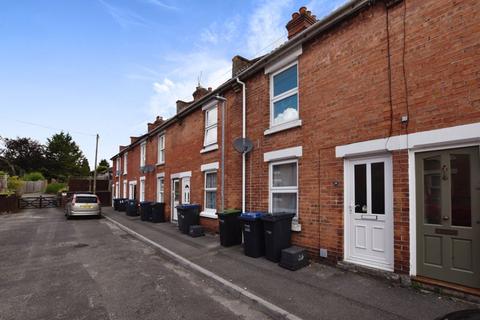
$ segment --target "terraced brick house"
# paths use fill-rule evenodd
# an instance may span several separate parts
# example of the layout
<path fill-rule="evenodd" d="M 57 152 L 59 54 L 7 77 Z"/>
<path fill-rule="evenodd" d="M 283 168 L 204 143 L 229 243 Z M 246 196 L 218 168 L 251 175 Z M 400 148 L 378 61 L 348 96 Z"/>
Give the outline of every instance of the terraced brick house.
<path fill-rule="evenodd" d="M 232 78 L 214 90 L 197 88 L 192 102 L 177 102 L 177 115 L 165 121 L 157 119 L 142 137 L 135 138 L 114 157 L 115 187 L 123 188 L 118 194 L 165 202 L 172 222 L 176 216 L 174 205 L 181 203 L 199 203 L 202 207 L 202 224 L 214 231 L 217 224 L 215 212 L 224 208 L 238 207 L 245 211 L 286 212 L 296 213 L 292 225 L 293 243 L 307 248 L 313 258 L 334 264 L 349 264 L 401 275 L 406 278 L 479 294 L 480 287 L 480 81 L 480 22 L 480 2 L 472 0 L 459 1 L 437 0 L 396 0 L 386 1 L 352 0 L 320 21 L 304 7 L 294 13 L 287 25 L 288 41 L 267 55 L 251 60 L 238 56 L 233 59 Z M 244 137 L 252 141 L 253 149 L 247 153 L 238 153 L 233 146 L 234 139 Z M 118 170 L 126 160 L 125 170 Z"/>

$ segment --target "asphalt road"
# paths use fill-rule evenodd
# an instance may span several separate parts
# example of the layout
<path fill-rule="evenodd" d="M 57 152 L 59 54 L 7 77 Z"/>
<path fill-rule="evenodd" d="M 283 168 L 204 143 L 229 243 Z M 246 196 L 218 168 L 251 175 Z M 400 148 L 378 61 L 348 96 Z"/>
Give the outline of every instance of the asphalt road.
<path fill-rule="evenodd" d="M 19 214 L 0 217 L 0 320 L 15 319 L 162 319 L 265 319 L 274 318 L 267 311 L 225 289 L 208 279 L 186 269 L 153 248 L 137 240 L 104 219 L 82 219 L 66 220 L 59 209 L 26 210 Z"/>

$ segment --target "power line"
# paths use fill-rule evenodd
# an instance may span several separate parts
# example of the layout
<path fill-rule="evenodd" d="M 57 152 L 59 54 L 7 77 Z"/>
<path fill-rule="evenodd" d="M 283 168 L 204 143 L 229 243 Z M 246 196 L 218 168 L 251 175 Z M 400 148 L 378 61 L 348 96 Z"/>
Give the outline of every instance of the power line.
<path fill-rule="evenodd" d="M 33 126 L 40 127 L 46 129 L 55 130 L 55 131 L 59 130 L 61 131 L 79 134 L 89 136 L 96 136 L 96 134 L 89 133 L 78 131 L 66 130 L 61 128 L 48 126 L 36 123 L 26 121 L 18 120 L 16 119 L 15 121 L 20 123 L 27 124 Z"/>

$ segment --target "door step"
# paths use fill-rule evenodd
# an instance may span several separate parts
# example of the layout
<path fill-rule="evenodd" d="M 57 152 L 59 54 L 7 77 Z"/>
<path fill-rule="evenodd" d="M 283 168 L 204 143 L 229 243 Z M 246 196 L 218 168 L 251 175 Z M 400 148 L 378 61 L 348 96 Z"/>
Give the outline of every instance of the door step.
<path fill-rule="evenodd" d="M 411 278 L 413 286 L 443 294 L 480 304 L 480 289 L 472 288 L 460 285 L 439 280 L 421 276 L 416 276 Z"/>

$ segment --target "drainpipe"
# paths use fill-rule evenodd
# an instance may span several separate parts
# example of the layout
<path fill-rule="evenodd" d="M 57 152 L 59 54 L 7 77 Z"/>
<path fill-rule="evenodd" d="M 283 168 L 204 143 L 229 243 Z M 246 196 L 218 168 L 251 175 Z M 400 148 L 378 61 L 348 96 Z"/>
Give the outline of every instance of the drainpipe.
<path fill-rule="evenodd" d="M 222 101 L 222 116 L 221 123 L 222 121 L 221 128 L 221 205 L 220 212 L 224 212 L 224 208 L 225 203 L 224 199 L 225 173 L 225 139 L 225 106 L 227 99 L 216 94 L 215 99 Z"/>
<path fill-rule="evenodd" d="M 238 83 L 243 86 L 242 87 L 242 138 L 245 139 L 246 137 L 246 84 L 243 82 L 238 79 L 240 78 L 236 78 L 237 83 Z M 245 212 L 246 208 L 245 209 L 246 182 L 246 154 L 244 151 L 242 154 L 242 212 Z"/>

